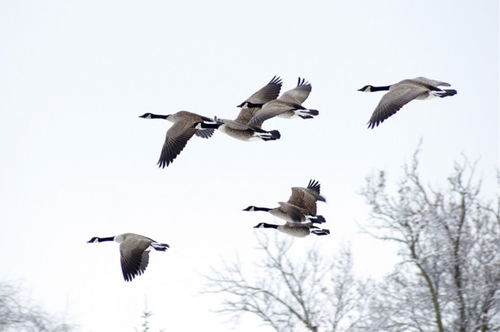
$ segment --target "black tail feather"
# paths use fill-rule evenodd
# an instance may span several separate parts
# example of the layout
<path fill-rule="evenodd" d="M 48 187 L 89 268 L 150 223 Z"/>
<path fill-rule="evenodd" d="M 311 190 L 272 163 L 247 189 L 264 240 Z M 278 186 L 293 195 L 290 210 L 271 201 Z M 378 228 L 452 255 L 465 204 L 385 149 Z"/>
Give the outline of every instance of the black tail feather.
<path fill-rule="evenodd" d="M 312 179 L 310 179 L 310 180 L 307 187 L 309 189 L 311 189 L 317 192 L 318 193 L 320 193 L 320 185 L 319 181 Z"/>
<path fill-rule="evenodd" d="M 312 224 L 313 223 L 321 224 L 326 222 L 326 219 L 321 215 L 317 215 L 313 217 L 310 217 L 309 220 L 310 220 Z"/>
<path fill-rule="evenodd" d="M 310 232 L 312 233 L 319 236 L 325 235 L 329 235 L 330 233 L 331 232 L 327 229 L 315 229 Z"/>
<path fill-rule="evenodd" d="M 269 131 L 269 132 L 272 136 L 274 139 L 279 139 L 281 136 L 279 131 L 277 130 L 273 130 Z"/>
<path fill-rule="evenodd" d="M 168 244 L 160 243 L 152 243 L 151 245 L 155 250 L 160 251 L 166 251 L 170 246 Z"/>
<path fill-rule="evenodd" d="M 439 93 L 439 97 L 442 98 L 449 96 L 452 96 L 457 94 L 457 91 L 453 89 L 443 89 L 444 93 Z"/>

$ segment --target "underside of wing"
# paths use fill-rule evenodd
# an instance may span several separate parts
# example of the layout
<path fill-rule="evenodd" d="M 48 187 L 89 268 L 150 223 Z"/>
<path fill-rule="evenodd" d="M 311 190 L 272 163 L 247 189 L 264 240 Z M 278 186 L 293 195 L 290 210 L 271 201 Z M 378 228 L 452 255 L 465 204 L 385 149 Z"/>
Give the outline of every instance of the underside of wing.
<path fill-rule="evenodd" d="M 197 129 L 191 127 L 192 123 L 188 121 L 177 121 L 167 132 L 165 141 L 163 146 L 158 164 L 159 167 L 164 168 L 170 164 L 180 153 L 184 148 L 189 140 L 195 133 Z"/>
<path fill-rule="evenodd" d="M 121 243 L 120 248 L 121 263 L 122 273 L 125 281 L 131 281 L 137 276 L 143 274 L 146 269 L 149 262 L 149 251 L 145 251 L 149 246 L 149 242 L 144 241 L 137 245 L 134 241 L 128 240 Z M 133 249 L 130 249 L 129 245 L 133 244 Z"/>
<path fill-rule="evenodd" d="M 197 131 L 196 129 L 195 135 L 199 137 L 207 139 L 209 138 L 214 134 L 215 130 L 216 129 L 198 129 Z"/>
<path fill-rule="evenodd" d="M 416 98 L 428 92 L 426 88 L 421 87 L 417 87 L 413 85 L 400 85 L 387 93 L 383 96 L 375 110 L 372 115 L 368 123 L 368 128 L 373 128 L 378 125 L 401 109 L 404 105 Z"/>

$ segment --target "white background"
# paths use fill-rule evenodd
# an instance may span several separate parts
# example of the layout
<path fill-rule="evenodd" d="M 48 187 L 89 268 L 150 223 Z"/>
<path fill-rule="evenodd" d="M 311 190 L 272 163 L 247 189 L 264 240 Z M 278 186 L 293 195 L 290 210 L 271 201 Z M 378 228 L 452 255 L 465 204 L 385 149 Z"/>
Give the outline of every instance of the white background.
<path fill-rule="evenodd" d="M 478 173 L 490 198 L 496 190 L 495 172 L 498 162 L 499 92 L 498 1 L 221 1 L 0 1 L 0 274 L 1 281 L 15 281 L 31 291 L 29 296 L 52 312 L 63 312 L 84 331 L 135 331 L 145 304 L 153 312 L 152 330 L 181 331 L 255 331 L 260 321 L 248 316 L 237 327 L 225 323 L 226 318 L 212 313 L 221 299 L 199 294 L 205 284 L 201 275 L 238 255 L 250 263 L 255 255 L 255 232 L 272 231 L 251 228 L 259 221 L 277 222 L 270 215 L 240 211 L 248 205 L 270 206 L 288 198 L 291 186 L 305 186 L 310 178 L 318 179 L 329 204 L 319 206 L 319 213 L 327 218 L 331 236 L 296 240 L 295 248 L 317 246 L 327 255 L 334 255 L 341 244 L 352 243 L 356 269 L 360 275 L 378 277 L 391 270 L 396 250 L 359 234 L 358 223 L 367 223 L 368 208 L 359 193 L 368 174 L 383 168 L 394 183 L 422 138 L 421 169 L 427 182 L 445 184 L 444 179 L 462 153 L 479 162 Z M 156 164 L 170 122 L 137 118 L 145 112 L 168 114 L 184 109 L 208 116 L 235 118 L 239 110 L 235 106 L 277 75 L 284 79 L 283 92 L 295 86 L 298 75 L 312 82 L 312 93 L 304 105 L 321 111 L 316 120 L 271 119 L 263 127 L 280 130 L 282 139 L 272 142 L 242 142 L 218 132 L 209 141 L 194 137 L 170 167 L 158 170 Z M 455 97 L 413 102 L 374 130 L 367 130 L 366 123 L 383 93 L 361 93 L 356 90 L 367 84 L 384 85 L 419 76 L 450 82 L 459 92 Z M 117 243 L 86 244 L 92 236 L 110 236 L 125 232 L 135 232 L 172 245 L 167 253 L 152 252 L 147 272 L 130 283 L 122 281 Z"/>

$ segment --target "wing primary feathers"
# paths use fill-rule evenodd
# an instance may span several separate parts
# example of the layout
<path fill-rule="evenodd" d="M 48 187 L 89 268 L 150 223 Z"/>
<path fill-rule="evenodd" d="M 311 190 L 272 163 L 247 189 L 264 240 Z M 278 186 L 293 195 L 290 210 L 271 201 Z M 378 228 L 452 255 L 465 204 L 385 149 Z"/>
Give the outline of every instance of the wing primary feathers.
<path fill-rule="evenodd" d="M 305 78 L 300 78 L 299 76 L 298 80 L 297 87 L 302 86 L 310 85 L 310 83 L 308 81 L 307 82 Z"/>
<path fill-rule="evenodd" d="M 313 190 L 319 194 L 320 192 L 320 184 L 317 180 L 311 179 L 308 184 L 307 188 Z"/>
<path fill-rule="evenodd" d="M 276 84 L 282 84 L 282 80 L 279 76 L 275 75 L 271 80 L 269 83 Z"/>

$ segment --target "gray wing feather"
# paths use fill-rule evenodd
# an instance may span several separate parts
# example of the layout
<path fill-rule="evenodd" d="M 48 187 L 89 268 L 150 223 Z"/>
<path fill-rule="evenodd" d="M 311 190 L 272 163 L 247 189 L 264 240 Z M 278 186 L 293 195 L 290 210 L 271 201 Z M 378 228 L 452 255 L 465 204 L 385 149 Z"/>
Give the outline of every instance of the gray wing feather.
<path fill-rule="evenodd" d="M 281 95 L 278 99 L 285 102 L 297 104 L 301 105 L 308 97 L 310 93 L 312 88 L 311 84 L 304 79 L 299 77 L 297 87 L 293 89 L 287 91 Z"/>
<path fill-rule="evenodd" d="M 245 124 L 248 124 L 250 120 L 254 115 L 257 111 L 261 109 L 260 107 L 251 107 L 243 106 L 238 116 L 235 120 L 237 122 Z"/>
<path fill-rule="evenodd" d="M 215 129 L 198 129 L 195 134 L 196 136 L 207 139 L 211 137 L 214 133 Z"/>
<path fill-rule="evenodd" d="M 430 79 L 423 77 L 418 77 L 412 80 L 417 81 L 423 83 L 427 85 L 430 85 L 435 87 L 440 86 L 451 86 L 449 83 L 435 80 Z"/>
<path fill-rule="evenodd" d="M 304 215 L 300 209 L 288 203 L 280 202 L 279 203 L 281 208 L 293 221 L 298 223 L 302 221 Z"/>
<path fill-rule="evenodd" d="M 121 264 L 122 271 L 125 281 L 132 281 L 135 277 L 144 273 L 149 261 L 149 252 L 145 250 L 150 246 L 151 241 L 145 238 L 143 239 L 128 239 L 120 244 Z"/>
<path fill-rule="evenodd" d="M 265 132 L 265 131 L 255 126 L 249 125 L 250 124 L 245 124 L 232 120 L 222 120 L 226 126 L 232 129 L 237 130 L 254 130 L 260 132 Z"/>
<path fill-rule="evenodd" d="M 292 194 L 287 202 L 303 209 L 305 213 L 315 216 L 317 212 L 316 199 L 312 194 L 308 192 L 306 188 L 296 187 L 292 187 Z"/>
<path fill-rule="evenodd" d="M 159 167 L 163 168 L 169 165 L 180 153 L 184 148 L 190 138 L 196 133 L 197 129 L 191 127 L 193 123 L 190 121 L 185 121 L 181 120 L 174 123 L 174 125 L 167 131 L 165 140 L 158 163 Z"/>
<path fill-rule="evenodd" d="M 255 113 L 255 114 L 249 122 L 250 125 L 254 125 L 263 123 L 266 120 L 279 115 L 286 112 L 296 109 L 300 109 L 304 108 L 297 104 L 290 104 L 286 102 L 279 99 L 277 99 L 264 104 L 260 110 Z"/>
<path fill-rule="evenodd" d="M 282 84 L 282 79 L 278 76 L 274 76 L 268 84 L 253 94 L 248 98 L 244 101 L 254 104 L 263 104 L 277 98 L 280 92 Z"/>
<path fill-rule="evenodd" d="M 309 193 L 312 194 L 315 198 L 317 200 L 321 201 L 326 202 L 326 200 L 320 193 L 320 186 L 321 188 L 319 181 L 311 179 L 308 184 L 307 188 L 303 188 Z"/>
<path fill-rule="evenodd" d="M 428 89 L 421 87 L 417 87 L 413 85 L 400 85 L 393 89 L 392 89 L 387 93 L 383 96 L 375 110 L 372 115 L 368 123 L 368 128 L 373 128 L 381 123 L 389 117 L 394 114 L 398 111 L 406 104 L 416 98 L 428 92 Z"/>

